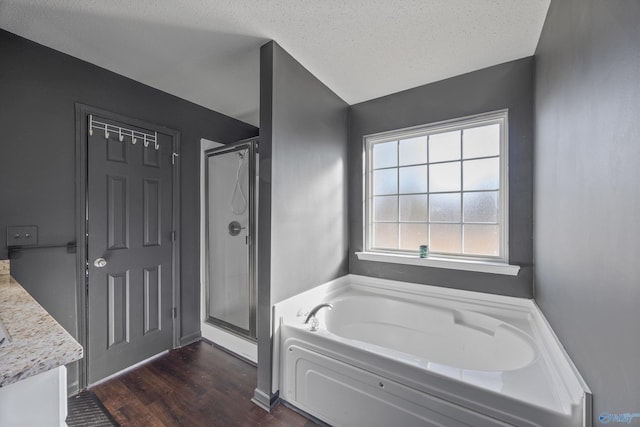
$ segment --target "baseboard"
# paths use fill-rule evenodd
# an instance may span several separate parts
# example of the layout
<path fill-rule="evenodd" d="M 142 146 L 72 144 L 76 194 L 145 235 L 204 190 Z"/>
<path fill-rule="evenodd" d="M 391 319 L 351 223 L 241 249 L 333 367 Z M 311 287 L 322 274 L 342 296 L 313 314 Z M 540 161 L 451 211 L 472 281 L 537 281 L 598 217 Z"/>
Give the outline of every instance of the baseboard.
<path fill-rule="evenodd" d="M 80 365 L 81 360 L 79 360 L 66 365 L 67 371 L 67 396 L 72 396 L 77 394 L 81 391 L 79 378 L 81 366 Z"/>
<path fill-rule="evenodd" d="M 250 360 L 257 364 L 257 345 L 255 341 L 241 336 L 215 325 L 203 322 L 201 326 L 201 336 L 217 344 L 218 346 L 223 347 Z"/>
<path fill-rule="evenodd" d="M 67 385 L 67 396 L 69 397 L 74 396 L 80 392 L 79 383 L 80 382 L 76 381 Z"/>
<path fill-rule="evenodd" d="M 254 389 L 254 397 L 250 400 L 255 404 L 268 412 L 269 412 L 278 404 L 279 400 L 279 394 L 278 392 L 269 397 L 269 395 L 265 393 L 258 389 Z"/>
<path fill-rule="evenodd" d="M 183 347 L 193 343 L 201 339 L 201 333 L 202 332 L 198 331 L 197 332 L 190 334 L 180 338 L 180 346 Z"/>
<path fill-rule="evenodd" d="M 204 337 L 201 337 L 200 340 L 210 345 L 215 348 L 220 350 L 238 359 L 239 359 L 252 366 L 257 367 L 257 363 L 256 363 L 249 359 L 224 347 L 219 345 L 212 341 Z"/>

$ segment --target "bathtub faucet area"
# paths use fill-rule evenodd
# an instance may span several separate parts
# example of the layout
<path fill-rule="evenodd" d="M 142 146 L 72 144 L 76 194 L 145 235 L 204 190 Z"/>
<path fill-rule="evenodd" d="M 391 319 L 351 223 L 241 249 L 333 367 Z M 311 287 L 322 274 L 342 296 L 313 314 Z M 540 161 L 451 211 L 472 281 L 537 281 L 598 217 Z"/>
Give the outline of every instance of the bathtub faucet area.
<path fill-rule="evenodd" d="M 303 324 L 308 324 L 310 320 L 312 320 L 310 328 L 311 331 L 315 331 L 318 329 L 319 323 L 318 319 L 316 317 L 317 312 L 326 306 L 329 310 L 333 309 L 333 305 L 329 303 L 323 303 L 316 306 L 310 311 L 305 320 Z"/>

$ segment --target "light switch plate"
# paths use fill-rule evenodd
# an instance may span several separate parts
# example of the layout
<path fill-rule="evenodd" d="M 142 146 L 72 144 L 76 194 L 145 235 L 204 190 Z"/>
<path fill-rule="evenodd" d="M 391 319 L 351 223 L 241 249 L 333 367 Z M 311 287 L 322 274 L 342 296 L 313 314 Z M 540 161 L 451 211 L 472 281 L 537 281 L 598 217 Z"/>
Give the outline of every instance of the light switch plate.
<path fill-rule="evenodd" d="M 22 246 L 26 246 L 37 245 L 38 240 L 37 237 L 38 231 L 37 226 L 7 226 L 7 247 Z"/>

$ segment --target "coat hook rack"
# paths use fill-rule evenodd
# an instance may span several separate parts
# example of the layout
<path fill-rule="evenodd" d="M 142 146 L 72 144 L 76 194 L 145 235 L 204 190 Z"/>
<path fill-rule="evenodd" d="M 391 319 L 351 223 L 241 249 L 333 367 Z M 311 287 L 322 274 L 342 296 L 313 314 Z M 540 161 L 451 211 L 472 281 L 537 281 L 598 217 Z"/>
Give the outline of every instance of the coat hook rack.
<path fill-rule="evenodd" d="M 90 136 L 93 136 L 95 130 L 104 132 L 104 137 L 108 140 L 111 133 L 117 133 L 120 142 L 124 142 L 125 137 L 129 138 L 133 146 L 141 139 L 144 143 L 144 147 L 148 147 L 152 142 L 155 149 L 159 150 L 160 146 L 158 140 L 157 132 L 151 133 L 143 132 L 136 130 L 103 122 L 95 119 L 92 115 L 88 115 L 89 121 L 88 131 Z"/>

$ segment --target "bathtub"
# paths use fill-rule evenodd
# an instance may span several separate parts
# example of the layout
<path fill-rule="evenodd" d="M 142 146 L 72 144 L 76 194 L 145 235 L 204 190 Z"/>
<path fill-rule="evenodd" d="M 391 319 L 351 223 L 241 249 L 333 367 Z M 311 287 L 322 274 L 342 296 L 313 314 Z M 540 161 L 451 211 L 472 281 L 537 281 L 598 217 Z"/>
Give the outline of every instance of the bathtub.
<path fill-rule="evenodd" d="M 591 422 L 591 393 L 533 301 L 520 299 L 349 275 L 278 304 L 274 309 L 276 347 L 274 368 L 281 398 L 294 407 L 334 426 L 578 426 L 588 426 Z M 333 308 L 318 311 L 319 329 L 313 332 L 304 322 L 305 315 L 313 306 L 324 302 L 331 303 Z"/>

